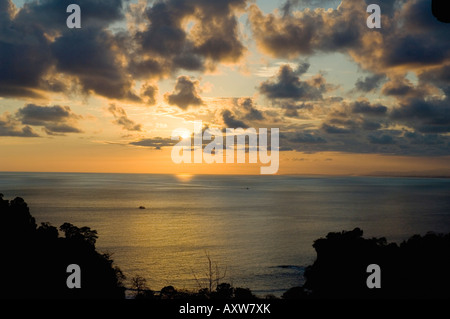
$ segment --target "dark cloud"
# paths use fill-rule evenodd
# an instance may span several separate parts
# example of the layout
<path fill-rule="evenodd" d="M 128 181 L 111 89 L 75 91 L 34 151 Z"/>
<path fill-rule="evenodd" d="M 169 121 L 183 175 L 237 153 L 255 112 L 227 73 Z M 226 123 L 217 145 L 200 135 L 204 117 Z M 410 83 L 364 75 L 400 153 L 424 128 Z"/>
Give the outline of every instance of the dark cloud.
<path fill-rule="evenodd" d="M 117 99 L 128 99 L 138 101 L 140 100 L 132 91 L 132 86 L 133 82 L 130 76 L 125 73 L 125 69 L 121 67 L 119 59 L 120 51 L 116 48 L 120 45 L 110 31 L 94 28 L 82 28 L 75 32 L 65 31 L 64 36 L 58 38 L 55 42 L 51 44 L 51 49 L 53 54 L 57 60 L 56 67 L 60 71 L 77 77 L 84 91 L 89 92 L 94 92 L 105 97 Z"/>
<path fill-rule="evenodd" d="M 444 137 L 438 134 L 426 134 L 415 132 L 407 132 L 404 134 L 405 138 L 409 139 L 411 144 L 422 145 L 438 145 L 438 146 L 442 145 L 446 142 Z"/>
<path fill-rule="evenodd" d="M 194 39 L 194 52 L 214 62 L 236 62 L 242 57 L 246 49 L 239 38 L 238 22 L 235 15 L 236 9 L 241 10 L 245 9 L 246 1 L 238 0 L 229 0 L 217 2 L 213 4 L 209 1 L 198 1 L 199 5 L 200 13 L 195 16 L 201 22 L 194 26 L 191 34 Z"/>
<path fill-rule="evenodd" d="M 355 90 L 362 92 L 366 92 L 365 93 L 373 91 L 379 88 L 380 84 L 385 80 L 386 76 L 382 74 L 372 74 L 374 75 L 367 76 L 364 78 L 359 78 L 355 84 Z"/>
<path fill-rule="evenodd" d="M 431 7 L 429 1 L 423 0 L 415 0 L 413 1 L 404 1 L 403 5 L 398 7 L 396 19 L 400 23 L 396 25 L 395 33 L 388 38 L 389 43 L 382 58 L 387 66 L 407 65 L 416 64 L 424 66 L 441 63 L 448 59 L 450 55 L 450 43 L 447 41 L 443 41 L 450 30 L 450 25 L 437 21 L 431 12 Z M 403 30 L 408 30 L 408 32 L 403 32 Z"/>
<path fill-rule="evenodd" d="M 246 50 L 240 39 L 237 14 L 245 9 L 246 0 L 225 0 L 220 2 L 181 0 L 157 1 L 147 5 L 144 16 L 138 19 L 146 24 L 145 28 L 118 29 L 117 24 L 112 32 L 111 24 L 124 20 L 126 8 L 124 0 L 81 0 L 76 3 L 82 8 L 82 29 L 69 30 L 66 25 L 67 16 L 66 7 L 74 1 L 66 0 L 58 0 L 28 1 L 17 11 L 9 0 L 1 0 L 0 37 L 0 60 L 5 63 L 0 64 L 0 96 L 44 97 L 45 92 L 66 92 L 74 87 L 69 81 L 73 80 L 86 93 L 92 93 L 115 99 L 141 101 L 133 89 L 135 79 L 159 78 L 173 75 L 180 69 L 199 71 L 214 69 L 217 63 L 236 63 L 242 58 Z M 56 81 L 54 75 L 65 75 L 65 81 Z M 128 10 L 129 15 L 142 14 L 132 10 Z M 147 91 L 143 98 L 150 102 Z M 192 22 L 187 26 L 186 21 Z"/>
<path fill-rule="evenodd" d="M 147 105 L 155 105 L 156 103 L 156 97 L 158 92 L 158 88 L 157 85 L 151 84 L 145 84 L 142 89 L 141 95 L 144 99 Z"/>
<path fill-rule="evenodd" d="M 249 20 L 255 40 L 262 51 L 276 58 L 301 58 L 318 53 L 345 52 L 363 71 L 372 73 L 357 80 L 353 92 L 371 93 L 381 88 L 380 93 L 385 96 L 394 97 L 392 104 L 375 103 L 363 98 L 352 102 L 336 101 L 329 110 L 320 98 L 301 101 L 299 79 L 294 70 L 285 69 L 283 78 L 280 74 L 277 79 L 264 82 L 260 88 L 260 92 L 275 101 L 284 111 L 286 116 L 307 119 L 314 119 L 320 123 L 314 128 L 310 128 L 307 134 L 325 139 L 326 143 L 305 143 L 310 136 L 301 135 L 296 144 L 293 133 L 283 140 L 286 147 L 296 150 L 317 151 L 333 151 L 419 155 L 431 154 L 438 155 L 448 155 L 450 120 L 450 42 L 446 40 L 450 31 L 450 24 L 438 23 L 432 15 L 429 1 L 425 0 L 365 0 L 343 0 L 335 10 L 305 10 L 306 1 L 288 0 L 280 12 L 266 14 L 254 4 L 250 6 Z M 368 14 L 366 10 L 368 4 L 380 4 L 382 16 L 382 29 L 370 30 L 364 25 Z M 417 76 L 417 83 L 409 77 L 408 73 Z M 393 127 L 404 127 L 405 131 L 392 130 Z M 298 126 L 298 130 L 304 134 L 304 128 Z M 310 1 L 313 6 L 321 4 Z M 311 106 L 305 110 L 304 105 Z"/>
<path fill-rule="evenodd" d="M 390 80 L 382 86 L 381 94 L 395 97 L 400 105 L 396 106 L 390 117 L 393 126 L 396 122 L 422 132 L 448 132 L 448 107 L 432 96 L 436 94 L 436 89 L 432 85 L 438 86 L 448 97 L 450 93 L 450 83 L 448 78 L 450 61 L 450 41 L 445 41 L 450 31 L 450 25 L 437 22 L 431 13 L 428 0 L 413 0 L 409 1 L 397 0 L 392 1 L 382 0 L 361 2 L 356 0 L 344 0 L 336 10 L 323 10 L 295 11 L 299 6 L 297 1 L 288 1 L 283 15 L 273 14 L 265 14 L 255 5 L 251 6 L 249 18 L 254 36 L 260 48 L 274 57 L 290 57 L 295 58 L 320 52 L 341 52 L 346 53 L 365 70 L 374 73 L 356 81 L 354 91 L 371 92 L 379 88 L 383 81 Z M 365 118 L 357 118 L 352 125 L 339 125 L 326 121 L 322 129 L 330 133 L 357 132 L 354 130 L 377 130 L 387 125 L 386 121 L 376 121 Z M 379 4 L 382 9 L 382 28 L 378 30 L 368 30 L 364 23 L 355 23 L 367 19 L 366 6 L 372 3 Z M 385 106 L 367 106 L 356 102 L 352 113 L 364 116 L 383 116 L 389 112 Z M 289 103 L 285 105 L 285 116 L 298 116 L 298 103 Z M 406 71 L 414 71 L 419 79 L 419 84 L 415 85 L 405 78 Z"/>
<path fill-rule="evenodd" d="M 357 113 L 369 115 L 382 115 L 386 114 L 388 109 L 386 106 L 380 105 L 372 105 L 368 100 L 362 99 L 351 103 L 351 108 L 353 113 Z"/>
<path fill-rule="evenodd" d="M 448 97 L 450 96 L 450 63 L 439 66 L 435 68 L 425 70 L 418 75 L 420 85 L 427 84 L 432 84 L 441 89 L 444 94 Z"/>
<path fill-rule="evenodd" d="M 431 7 L 428 0 L 391 0 L 368 1 L 354 0 L 343 0 L 336 10 L 311 10 L 295 11 L 291 9 L 283 15 L 277 14 L 264 14 L 255 4 L 250 7 L 249 21 L 252 27 L 253 34 L 260 48 L 270 55 L 277 57 L 297 57 L 303 55 L 309 55 L 319 52 L 342 52 L 347 53 L 358 63 L 368 70 L 378 73 L 402 66 L 415 68 L 439 64 L 449 60 L 450 52 L 450 42 L 444 40 L 450 31 L 450 25 L 438 22 L 431 13 Z M 376 31 L 368 30 L 365 24 L 368 15 L 366 11 L 368 3 L 380 4 L 382 14 L 382 28 Z"/>
<path fill-rule="evenodd" d="M 306 81 L 300 80 L 300 76 L 306 72 L 309 67 L 308 63 L 301 63 L 295 71 L 288 65 L 281 66 L 277 75 L 274 79 L 268 80 L 260 84 L 259 88 L 259 92 L 270 99 L 284 99 L 307 100 L 315 100 L 322 99 L 322 94 L 327 91 L 326 80 L 320 75 Z"/>
<path fill-rule="evenodd" d="M 78 116 L 75 115 L 68 106 L 61 106 L 57 105 L 49 107 L 44 106 L 40 106 L 32 104 L 29 104 L 22 108 L 17 111 L 17 113 L 23 124 L 27 124 L 36 126 L 42 126 L 49 122 L 56 122 L 65 121 L 68 119 L 78 119 Z"/>
<path fill-rule="evenodd" d="M 66 23 L 67 16 L 66 7 L 74 1 L 64 0 L 54 0 L 32 1 L 26 2 L 21 9 L 16 9 L 9 1 L 1 0 L 2 6 L 7 8 L 9 14 L 1 13 L 0 28 L 0 95 L 18 97 L 40 97 L 47 92 L 66 92 L 67 88 L 63 81 L 55 80 L 53 72 L 76 76 L 86 91 L 91 91 L 109 97 L 130 97 L 130 93 L 123 92 L 130 88 L 129 83 L 123 80 L 124 76 L 119 76 L 119 80 L 112 80 L 111 76 L 118 77 L 120 72 L 116 72 L 118 64 L 116 58 L 112 58 L 111 35 L 106 34 L 105 28 L 111 23 L 123 17 L 121 0 L 104 1 L 100 0 L 87 1 L 83 0 L 76 2 L 83 8 L 82 17 L 82 29 L 73 32 L 67 28 Z M 111 70 L 108 77 L 105 73 L 107 67 Z M 109 87 L 116 91 L 120 93 L 113 94 Z M 13 10 L 17 13 L 12 15 Z M 97 68 L 92 67 L 97 64 Z"/>
<path fill-rule="evenodd" d="M 281 103 L 280 105 L 281 107 L 284 111 L 284 115 L 288 117 L 295 117 L 307 119 L 310 119 L 312 115 L 312 111 L 314 110 L 314 105 L 311 103 L 305 102 L 297 103 L 294 101 L 287 103 Z"/>
<path fill-rule="evenodd" d="M 386 6 L 386 1 L 382 1 L 381 8 L 383 15 L 381 32 L 383 36 L 379 38 L 376 47 L 372 44 L 367 43 L 359 48 L 353 48 L 353 53 L 364 66 L 374 71 L 386 70 L 387 71 L 396 71 L 399 69 L 404 69 L 419 70 L 420 68 L 427 67 L 443 63 L 449 59 L 450 55 L 450 45 L 449 41 L 443 41 L 450 31 L 450 25 L 438 22 L 431 13 L 431 7 L 429 1 L 425 0 L 413 0 L 409 1 L 397 0 Z"/>
<path fill-rule="evenodd" d="M 420 100 L 413 100 L 410 104 L 404 105 L 394 109 L 391 114 L 391 118 L 401 120 L 408 119 L 420 119 L 429 118 L 437 115 L 437 111 L 433 104 Z"/>
<path fill-rule="evenodd" d="M 372 121 L 370 120 L 364 119 L 361 127 L 362 127 L 363 130 L 370 131 L 377 130 L 381 128 L 382 128 L 382 124 L 379 122 Z"/>
<path fill-rule="evenodd" d="M 174 91 L 171 94 L 167 93 L 164 95 L 166 101 L 171 105 L 175 105 L 184 110 L 191 106 L 199 106 L 204 104 L 198 92 L 199 88 L 199 80 L 192 80 L 186 76 L 179 76 L 177 79 Z"/>
<path fill-rule="evenodd" d="M 392 110 L 391 117 L 392 119 L 404 124 L 422 133 L 446 133 L 450 132 L 450 116 L 449 99 L 448 97 L 443 100 L 437 99 L 429 99 L 425 100 L 421 99 L 413 99 Z"/>
<path fill-rule="evenodd" d="M 401 81 L 391 81 L 387 83 L 383 86 L 382 92 L 384 95 L 397 96 L 401 97 L 409 95 L 415 91 L 413 85 L 408 81 L 408 82 L 405 80 Z"/>
<path fill-rule="evenodd" d="M 40 106 L 33 104 L 29 104 L 24 107 L 19 109 L 16 113 L 16 117 L 20 120 L 22 124 L 36 126 L 42 126 L 48 135 L 71 133 L 82 133 L 83 131 L 77 127 L 77 121 L 82 117 L 72 112 L 69 106 L 61 106 L 57 105 L 53 106 Z"/>
<path fill-rule="evenodd" d="M 326 133 L 331 134 L 348 134 L 353 132 L 353 130 L 346 128 L 340 127 L 326 123 L 323 123 L 321 129 L 325 131 Z"/>
<path fill-rule="evenodd" d="M 34 132 L 30 126 L 26 126 L 20 127 L 18 121 L 13 118 L 10 113 L 5 113 L 0 116 L 0 136 L 19 137 L 38 137 L 39 135 Z"/>
<path fill-rule="evenodd" d="M 384 145 L 389 144 L 395 144 L 395 140 L 394 139 L 391 135 L 386 135 L 384 134 L 379 136 L 373 135 L 368 135 L 368 140 L 369 138 L 370 143 L 375 144 L 380 144 Z"/>
<path fill-rule="evenodd" d="M 289 14 L 295 9 L 303 9 L 307 8 L 311 9 L 316 8 L 335 8 L 340 4 L 341 0 L 288 0 L 284 2 L 284 3 L 280 8 L 284 14 L 284 16 L 285 16 Z"/>
<path fill-rule="evenodd" d="M 142 139 L 138 141 L 131 142 L 130 145 L 146 147 L 151 147 L 156 149 L 160 149 L 163 147 L 169 147 L 173 146 L 178 143 L 178 141 L 172 140 L 169 138 L 156 137 L 154 138 Z"/>
<path fill-rule="evenodd" d="M 400 101 L 405 101 L 414 98 L 424 99 L 425 97 L 433 95 L 437 90 L 438 89 L 434 88 L 427 83 L 423 81 L 417 85 L 415 85 L 409 80 L 403 76 L 395 76 L 390 79 L 387 83 L 385 83 L 381 90 L 383 94 L 389 96 L 393 96 Z"/>
<path fill-rule="evenodd" d="M 294 143 L 305 144 L 322 144 L 327 142 L 326 139 L 319 135 L 306 132 L 299 132 L 292 135 L 294 136 L 288 137 L 289 141 Z"/>
<path fill-rule="evenodd" d="M 376 4 L 380 6 L 383 15 L 387 16 L 391 19 L 395 13 L 407 0 L 365 0 L 366 6 L 370 5 L 371 4 Z"/>
<path fill-rule="evenodd" d="M 142 126 L 141 124 L 137 124 L 132 120 L 128 118 L 126 111 L 122 108 L 113 104 L 111 104 L 108 109 L 109 112 L 114 116 L 115 120 L 113 123 L 123 127 L 122 128 L 122 129 L 130 131 L 140 131 L 142 130 Z"/>
<path fill-rule="evenodd" d="M 372 104 L 366 99 L 360 99 L 356 101 L 348 103 L 339 103 L 332 107 L 327 114 L 321 125 L 321 130 L 328 134 L 349 134 L 351 133 L 360 136 L 364 136 L 368 130 L 374 132 L 388 126 L 391 120 L 389 117 L 389 109 L 385 106 L 378 104 Z"/>
<path fill-rule="evenodd" d="M 251 121 L 259 121 L 264 119 L 265 118 L 262 112 L 258 110 L 254 104 L 253 99 L 249 98 L 244 98 L 239 100 L 238 101 L 238 107 L 242 110 L 244 114 L 243 119 Z"/>
<path fill-rule="evenodd" d="M 52 59 L 48 52 L 49 40 L 46 38 L 41 30 L 30 25 L 16 22 L 14 18 L 6 11 L 0 12 L 0 62 L 0 96 L 14 97 L 18 96 L 31 97 L 38 97 L 41 95 L 34 90 L 40 87 L 41 78 L 52 64 Z M 2 0 L 3 6 L 7 6 L 11 14 L 11 3 L 7 1 Z"/>
<path fill-rule="evenodd" d="M 82 131 L 76 127 L 63 123 L 58 124 L 56 123 L 50 123 L 46 125 L 45 124 L 44 131 L 49 135 L 63 135 L 66 133 L 82 133 Z"/>
<path fill-rule="evenodd" d="M 178 6 L 174 5 L 174 1 L 157 1 L 153 6 L 149 7 L 146 12 L 149 23 L 147 30 L 136 33 L 136 40 L 141 45 L 143 50 L 147 52 L 163 56 L 168 54 L 172 56 L 184 51 L 183 50 L 187 36 L 182 26 L 182 19 L 191 15 L 194 13 L 194 7 L 188 5 L 188 3 L 184 1 L 178 1 Z"/>
<path fill-rule="evenodd" d="M 152 78 L 156 79 L 161 77 L 165 74 L 170 73 L 170 71 L 166 65 L 165 65 L 159 60 L 152 57 L 147 57 L 142 55 L 136 54 L 131 53 L 129 56 L 130 60 L 128 62 L 127 71 L 135 77 L 141 79 L 147 79 Z"/>
<path fill-rule="evenodd" d="M 450 150 L 447 146 L 450 141 L 448 137 L 437 134 L 416 133 L 391 130 L 378 130 L 367 133 L 363 131 L 356 131 L 351 134 L 344 134 L 341 128 L 334 128 L 328 131 L 322 129 L 303 131 L 301 129 L 297 132 L 292 131 L 280 133 L 280 149 L 287 150 L 292 150 L 306 153 L 327 152 L 368 153 L 388 154 L 393 155 L 423 156 L 425 155 L 434 156 L 450 155 Z"/>
<path fill-rule="evenodd" d="M 0 3 L 0 17 L 4 18 L 5 19 L 9 19 L 14 12 L 15 7 L 11 0 L 1 0 Z"/>
<path fill-rule="evenodd" d="M 202 71 L 206 69 L 214 68 L 215 64 L 222 62 L 229 63 L 238 62 L 243 56 L 246 50 L 240 39 L 236 14 L 245 8 L 246 0 L 226 0 L 215 2 L 203 0 L 167 0 L 165 1 L 157 1 L 146 9 L 144 18 L 148 23 L 144 30 L 137 31 L 134 36 L 135 44 L 134 57 L 131 62 L 132 70 L 137 71 L 139 76 L 162 76 L 175 73 L 178 69 Z M 190 28 L 186 28 L 185 23 L 188 19 L 192 24 Z"/>
<path fill-rule="evenodd" d="M 92 24 L 104 26 L 109 23 L 115 22 L 124 18 L 123 5 L 124 0 L 110 0 L 106 1 L 102 0 L 77 0 L 76 2 L 80 7 L 82 11 L 82 26 L 86 25 L 91 26 Z M 66 28 L 66 20 L 70 13 L 66 13 L 66 8 L 74 2 L 70 0 L 43 0 L 37 1 L 34 0 L 25 2 L 22 11 L 23 14 L 27 15 L 31 13 L 36 19 L 41 21 L 45 19 L 50 23 L 47 27 L 54 28 Z M 61 16 L 61 12 L 65 13 Z"/>
<path fill-rule="evenodd" d="M 337 10 L 328 11 L 322 10 L 304 10 L 299 16 L 292 14 L 276 15 L 272 14 L 264 15 L 260 9 L 255 5 L 250 6 L 250 11 L 249 18 L 254 36 L 259 46 L 266 52 L 274 56 L 281 57 L 294 57 L 299 55 L 312 54 L 318 51 L 328 52 L 344 50 L 359 45 L 360 40 L 363 29 L 355 26 L 354 21 L 366 21 L 366 15 L 365 11 L 366 7 L 363 2 L 356 0 L 343 0 Z"/>
<path fill-rule="evenodd" d="M 228 111 L 227 109 L 222 112 L 222 118 L 226 129 L 227 128 L 248 128 L 249 126 L 245 123 L 242 121 L 237 119 L 235 115 L 229 110 Z"/>
<path fill-rule="evenodd" d="M 67 7 L 75 1 L 69 0 L 43 0 L 37 1 L 26 1 L 23 6 L 19 11 L 15 19 L 18 22 L 44 28 L 49 32 L 61 31 L 67 29 L 66 20 L 70 13 L 66 13 Z M 77 0 L 76 2 L 80 7 L 82 11 L 82 28 L 95 26 L 98 27 L 104 27 L 113 22 L 124 18 L 123 9 L 123 0 L 111 0 L 107 1 L 99 0 Z"/>

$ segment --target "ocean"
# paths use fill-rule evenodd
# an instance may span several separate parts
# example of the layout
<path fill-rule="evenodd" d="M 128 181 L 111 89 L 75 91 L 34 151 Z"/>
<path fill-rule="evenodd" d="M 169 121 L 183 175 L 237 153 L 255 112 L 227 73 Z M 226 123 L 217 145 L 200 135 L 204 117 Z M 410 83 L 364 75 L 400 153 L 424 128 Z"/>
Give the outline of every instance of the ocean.
<path fill-rule="evenodd" d="M 365 237 L 385 237 L 390 242 L 400 242 L 415 234 L 424 234 L 429 231 L 444 233 L 450 232 L 450 179 L 430 178 L 345 177 L 320 176 L 266 176 L 120 174 L 64 173 L 18 173 L 0 172 L 0 191 L 6 199 L 23 197 L 37 223 L 48 222 L 57 227 L 67 221 L 79 227 L 87 226 L 98 231 L 97 250 L 108 253 L 127 278 L 125 284 L 129 287 L 131 278 L 138 275 L 144 277 L 150 289 L 157 291 L 170 284 L 178 289 L 197 289 L 208 286 L 208 255 L 222 282 L 227 282 L 236 287 L 250 288 L 256 295 L 263 296 L 269 294 L 280 296 L 289 288 L 304 284 L 303 274 L 305 267 L 313 263 L 316 255 L 312 245 L 315 240 L 332 232 L 362 228 Z"/>

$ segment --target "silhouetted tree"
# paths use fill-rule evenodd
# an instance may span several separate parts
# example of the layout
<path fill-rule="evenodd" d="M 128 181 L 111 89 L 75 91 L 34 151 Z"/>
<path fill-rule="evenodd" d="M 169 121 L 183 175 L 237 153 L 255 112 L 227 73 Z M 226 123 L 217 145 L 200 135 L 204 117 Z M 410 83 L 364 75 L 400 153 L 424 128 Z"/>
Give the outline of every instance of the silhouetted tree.
<path fill-rule="evenodd" d="M 154 299 L 154 291 L 148 288 L 147 283 L 146 285 L 146 280 L 144 277 L 137 275 L 131 279 L 131 289 L 135 290 L 134 297 L 136 299 Z"/>
<path fill-rule="evenodd" d="M 0 248 L 2 252 L 2 258 L 0 264 L 0 273 L 4 276 L 0 289 L 0 298 L 105 298 L 124 298 L 123 275 L 119 268 L 114 266 L 112 260 L 108 254 L 102 254 L 96 251 L 95 244 L 97 237 L 97 232 L 87 227 L 79 228 L 68 223 L 63 224 L 60 229 L 66 234 L 64 238 L 59 237 L 57 228 L 47 223 L 42 223 L 39 228 L 30 213 L 27 205 L 23 199 L 18 197 L 10 201 L 4 199 L 0 193 L 0 224 L 2 228 L 0 232 Z M 81 269 L 81 289 L 69 289 L 66 284 L 67 277 L 71 274 L 66 272 L 69 264 L 78 264 Z"/>
<path fill-rule="evenodd" d="M 233 287 L 228 283 L 222 283 L 218 285 L 217 286 L 216 291 L 214 295 L 215 298 L 220 299 L 230 299 L 233 297 L 234 291 Z"/>
<path fill-rule="evenodd" d="M 60 230 L 64 232 L 65 234 L 65 238 L 72 240 L 76 240 L 84 242 L 92 246 L 94 246 L 98 237 L 97 235 L 97 231 L 93 230 L 92 231 L 89 227 L 85 227 L 79 228 L 69 223 L 64 223 L 64 224 L 60 226 Z"/>
<path fill-rule="evenodd" d="M 166 286 L 161 289 L 160 294 L 161 299 L 173 299 L 175 298 L 177 294 L 177 290 L 172 286 Z"/>
<path fill-rule="evenodd" d="M 284 293 L 283 292 L 282 298 L 285 299 L 289 300 L 290 299 L 304 299 L 308 297 L 307 293 L 303 287 L 295 287 L 291 288 Z"/>
<path fill-rule="evenodd" d="M 353 230 L 336 233 L 329 233 L 326 237 L 316 240 L 313 245 L 317 253 L 317 257 L 314 264 L 306 268 L 305 273 L 306 281 L 303 288 L 309 298 L 443 298 L 450 298 L 450 293 L 450 246 L 450 235 L 441 235 L 429 233 L 423 237 L 419 235 L 415 235 L 398 246 L 395 242 L 388 245 L 385 238 L 376 238 L 366 239 L 362 237 L 363 233 L 358 227 Z M 368 275 L 367 266 L 371 264 L 378 264 L 381 269 L 381 288 L 368 289 L 366 282 Z M 304 294 L 299 294 L 298 298 L 305 298 Z M 293 296 L 291 291 L 286 297 Z"/>
<path fill-rule="evenodd" d="M 254 295 L 253 294 L 249 288 L 244 288 L 236 287 L 238 288 L 234 288 L 234 298 L 237 299 L 241 300 L 256 299 L 256 296 Z"/>

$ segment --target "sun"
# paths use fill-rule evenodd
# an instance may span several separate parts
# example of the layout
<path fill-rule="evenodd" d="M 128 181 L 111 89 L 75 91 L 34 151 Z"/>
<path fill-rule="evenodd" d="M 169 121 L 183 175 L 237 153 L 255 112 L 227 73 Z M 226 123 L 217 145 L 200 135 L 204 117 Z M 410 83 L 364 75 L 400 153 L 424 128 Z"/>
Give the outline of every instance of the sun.
<path fill-rule="evenodd" d="M 179 180 L 177 181 L 183 182 L 187 182 L 191 181 L 191 180 L 194 176 L 193 174 L 185 173 L 178 173 L 180 174 L 175 174 L 175 177 Z"/>
<path fill-rule="evenodd" d="M 180 135 L 183 140 L 189 139 L 191 135 L 190 136 L 190 132 L 186 131 L 182 133 L 180 134 L 182 135 Z"/>

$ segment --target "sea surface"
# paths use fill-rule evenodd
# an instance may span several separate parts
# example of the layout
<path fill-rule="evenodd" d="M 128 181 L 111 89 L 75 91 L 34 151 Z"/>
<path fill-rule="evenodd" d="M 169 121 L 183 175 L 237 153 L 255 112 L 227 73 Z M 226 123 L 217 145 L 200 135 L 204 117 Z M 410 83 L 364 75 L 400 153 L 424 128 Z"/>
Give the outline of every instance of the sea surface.
<path fill-rule="evenodd" d="M 213 264 L 213 269 L 223 281 L 238 287 L 250 288 L 253 293 L 262 296 L 269 294 L 279 296 L 289 288 L 304 284 L 303 274 L 305 267 L 313 263 L 316 255 L 312 245 L 315 240 L 332 232 L 362 228 L 365 237 L 385 237 L 390 242 L 400 242 L 415 234 L 424 234 L 429 231 L 444 233 L 450 232 L 450 179 L 428 178 L 270 176 L 177 175 L 50 173 L 0 173 L 0 191 L 7 200 L 18 196 L 25 199 L 37 223 L 48 222 L 57 227 L 67 221 L 79 227 L 87 226 L 98 231 L 97 249 L 102 252 L 108 252 L 127 278 L 126 283 L 129 287 L 131 278 L 138 275 L 146 278 L 148 287 L 157 291 L 168 285 L 181 289 L 197 289 L 208 286 L 208 255 Z"/>

